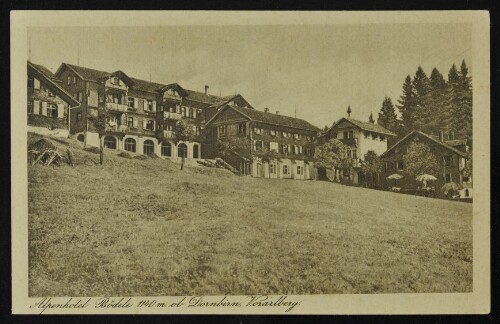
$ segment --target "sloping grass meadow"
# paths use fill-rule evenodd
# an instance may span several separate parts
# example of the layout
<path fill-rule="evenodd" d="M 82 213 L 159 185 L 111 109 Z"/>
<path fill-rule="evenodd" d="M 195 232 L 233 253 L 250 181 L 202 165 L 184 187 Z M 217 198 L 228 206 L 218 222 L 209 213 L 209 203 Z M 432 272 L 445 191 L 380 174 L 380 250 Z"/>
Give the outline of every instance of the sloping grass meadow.
<path fill-rule="evenodd" d="M 84 150 L 69 139 L 77 165 L 59 167 L 29 166 L 29 296 L 115 296 L 277 294 L 395 293 L 430 292 L 472 292 L 472 204 L 385 192 L 315 181 L 274 180 L 234 176 L 227 171 L 202 167 L 187 167 L 181 172 L 179 164 L 163 159 L 136 160 L 118 157 L 116 151 L 106 151 L 104 166 L 95 165 L 99 155 Z M 64 150 L 68 144 L 55 143 Z M 40 138 L 31 134 L 30 141 Z"/>

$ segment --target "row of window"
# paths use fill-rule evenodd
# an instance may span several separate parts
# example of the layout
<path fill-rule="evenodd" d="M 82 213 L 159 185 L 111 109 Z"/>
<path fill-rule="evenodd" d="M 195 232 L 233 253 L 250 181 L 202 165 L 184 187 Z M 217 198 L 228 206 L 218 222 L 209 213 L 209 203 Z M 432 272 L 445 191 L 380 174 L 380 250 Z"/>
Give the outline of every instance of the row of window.
<path fill-rule="evenodd" d="M 64 109 L 63 105 L 59 105 L 51 103 L 39 101 L 28 101 L 27 106 L 28 114 L 33 114 L 45 116 L 55 118 L 62 118 L 64 113 Z"/>
<path fill-rule="evenodd" d="M 266 148 L 270 151 L 272 151 L 285 154 L 290 154 L 290 153 L 298 155 L 303 153 L 303 147 L 299 145 L 295 145 L 283 144 L 275 142 L 269 142 L 265 143 L 264 141 L 260 140 L 254 140 L 253 146 L 255 151 L 261 151 L 264 149 L 264 145 L 266 145 Z M 306 147 L 306 154 L 310 156 L 310 149 Z"/>
<path fill-rule="evenodd" d="M 269 166 L 269 173 L 272 174 L 277 174 L 277 165 L 273 163 L 270 163 Z M 282 172 L 285 176 L 286 175 L 290 174 L 290 166 L 286 165 L 283 165 L 282 168 Z M 303 175 L 304 173 L 304 168 L 301 166 L 296 166 L 296 174 L 299 175 Z"/>
<path fill-rule="evenodd" d="M 128 107 L 132 109 L 135 109 L 140 108 L 146 111 L 150 111 L 151 112 L 155 111 L 155 104 L 153 100 L 151 99 L 140 99 L 128 96 Z"/>
<path fill-rule="evenodd" d="M 282 131 L 278 131 L 275 129 L 269 129 L 269 134 L 272 136 L 282 137 L 285 138 L 289 138 L 293 136 L 293 138 L 298 140 L 301 139 L 301 134 Z M 257 127 L 253 127 L 253 132 L 256 134 L 261 135 L 265 134 L 266 129 Z M 308 136 L 306 137 L 308 141 L 311 141 L 311 138 L 312 137 Z"/>
<path fill-rule="evenodd" d="M 137 152 L 137 144 L 135 139 L 131 138 L 127 138 L 124 142 L 124 150 L 135 153 Z M 117 141 L 115 137 L 111 136 L 105 136 L 104 141 L 104 147 L 111 149 L 117 149 Z M 150 154 L 154 153 L 154 142 L 151 140 L 145 140 L 143 144 L 143 154 Z M 161 152 L 162 156 L 172 157 L 172 147 L 171 143 L 165 142 L 161 146 Z M 180 158 L 182 156 L 187 157 L 187 144 L 181 143 L 177 145 L 177 154 Z M 199 147 L 196 143 L 193 147 L 193 158 L 199 158 Z"/>
<path fill-rule="evenodd" d="M 386 137 L 384 135 L 376 134 L 378 133 L 373 133 L 365 131 L 364 133 L 363 131 L 364 138 L 366 139 L 379 140 L 383 142 L 384 141 L 386 141 Z"/>
<path fill-rule="evenodd" d="M 365 139 L 370 139 L 375 140 L 386 141 L 386 137 L 383 135 L 366 131 L 364 131 L 363 134 Z M 347 130 L 342 132 L 343 138 L 344 139 L 355 139 L 354 131 L 352 130 Z M 334 132 L 331 137 L 336 139 L 337 137 L 338 139 L 338 133 Z"/>
<path fill-rule="evenodd" d="M 402 160 L 398 160 L 400 161 L 386 161 L 385 163 L 385 167 L 386 171 L 403 170 L 404 170 L 404 161 Z"/>
<path fill-rule="evenodd" d="M 386 161 L 385 163 L 385 167 L 386 171 L 400 170 L 404 170 L 404 163 L 403 159 L 398 161 Z M 449 156 L 445 156 L 444 159 L 444 166 L 447 168 L 451 168 L 453 159 L 451 155 Z"/>
<path fill-rule="evenodd" d="M 149 119 L 143 119 L 143 123 L 142 128 L 145 130 L 155 131 L 155 120 Z M 127 125 L 129 128 L 133 128 L 137 129 L 138 127 L 138 119 L 133 117 L 129 117 L 131 116 L 127 117 Z"/>
<path fill-rule="evenodd" d="M 181 115 L 186 118 L 191 118 L 195 119 L 199 116 L 201 116 L 202 110 L 200 109 L 193 108 L 191 107 L 181 106 L 178 104 L 174 105 L 176 106 L 172 106 L 164 107 L 160 106 L 160 110 L 163 110 L 162 109 L 166 112 L 176 113 Z"/>

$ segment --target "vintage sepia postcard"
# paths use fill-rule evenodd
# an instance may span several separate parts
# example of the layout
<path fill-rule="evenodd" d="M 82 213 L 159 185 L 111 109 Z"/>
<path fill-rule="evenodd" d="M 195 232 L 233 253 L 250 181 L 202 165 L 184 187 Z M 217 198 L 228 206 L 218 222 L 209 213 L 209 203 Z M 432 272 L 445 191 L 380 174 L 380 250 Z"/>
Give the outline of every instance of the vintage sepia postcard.
<path fill-rule="evenodd" d="M 354 12 L 54 11 L 12 11 L 11 16 L 12 260 L 13 314 L 482 314 L 490 312 L 489 16 L 487 11 Z"/>

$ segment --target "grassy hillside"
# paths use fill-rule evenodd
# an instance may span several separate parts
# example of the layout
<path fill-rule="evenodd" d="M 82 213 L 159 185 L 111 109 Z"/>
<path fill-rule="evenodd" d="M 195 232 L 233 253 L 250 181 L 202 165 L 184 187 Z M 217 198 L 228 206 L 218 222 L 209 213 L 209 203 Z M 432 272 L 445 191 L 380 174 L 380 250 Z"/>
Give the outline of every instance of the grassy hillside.
<path fill-rule="evenodd" d="M 273 180 L 234 176 L 226 171 L 201 167 L 188 167 L 180 172 L 178 164 L 163 159 L 133 160 L 117 157 L 115 152 L 106 152 L 105 166 L 94 165 L 99 155 L 78 148 L 78 144 L 71 142 L 77 165 L 59 167 L 29 166 L 29 291 L 31 296 L 163 295 L 285 293 L 295 294 L 349 293 L 434 292 L 463 292 L 472 290 L 472 204 L 405 195 L 314 181 Z M 56 143 L 64 149 L 66 144 Z"/>

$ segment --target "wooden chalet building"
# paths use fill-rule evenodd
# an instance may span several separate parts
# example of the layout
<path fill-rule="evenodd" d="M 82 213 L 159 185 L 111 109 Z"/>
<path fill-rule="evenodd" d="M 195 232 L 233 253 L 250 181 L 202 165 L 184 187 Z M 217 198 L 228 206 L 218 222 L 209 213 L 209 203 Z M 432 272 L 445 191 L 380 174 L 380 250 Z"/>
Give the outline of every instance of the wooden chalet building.
<path fill-rule="evenodd" d="M 444 136 L 437 137 L 418 131 L 413 131 L 404 137 L 388 150 L 381 155 L 381 159 L 384 164 L 383 172 L 380 179 L 385 182 L 385 187 L 392 185 L 386 180 L 387 176 L 396 173 L 401 174 L 405 177 L 398 181 L 398 187 L 403 187 L 414 188 L 418 185 L 415 179 L 409 178 L 405 174 L 404 156 L 407 152 L 409 145 L 414 142 L 418 142 L 426 144 L 437 158 L 440 164 L 440 170 L 439 174 L 433 174 L 438 180 L 428 184 L 439 190 L 445 183 L 452 182 L 471 188 L 473 179 L 464 177 L 463 172 L 468 154 L 469 148 L 467 141 L 461 140 L 445 140 Z"/>
<path fill-rule="evenodd" d="M 72 95 L 65 90 L 52 72 L 43 66 L 34 64 L 28 61 L 27 66 L 27 119 L 28 131 L 46 135 L 65 137 L 69 137 L 70 121 L 70 116 L 73 111 L 78 108 L 79 102 L 72 97 Z"/>
<path fill-rule="evenodd" d="M 352 171 L 344 170 L 344 174 L 337 175 L 341 178 L 349 177 L 354 184 L 359 184 L 361 175 L 361 163 L 365 156 L 369 151 L 373 151 L 379 156 L 387 150 L 388 146 L 388 138 L 397 135 L 392 132 L 379 125 L 350 118 L 341 118 L 330 128 L 317 139 L 320 144 L 332 139 L 338 139 L 347 146 L 347 156 L 352 159 Z"/>
<path fill-rule="evenodd" d="M 55 76 L 62 81 L 62 86 L 81 104 L 72 116 L 70 132 L 73 136 L 91 146 L 99 146 L 98 133 L 89 120 L 91 116 L 97 116 L 99 109 L 106 108 L 110 115 L 106 129 L 106 133 L 103 138 L 105 147 L 112 149 L 117 149 L 139 154 L 156 154 L 164 157 L 177 158 L 183 155 L 188 158 L 197 159 L 202 157 L 201 130 L 208 116 L 215 114 L 218 104 L 232 99 L 239 104 L 246 106 L 250 106 L 241 96 L 219 97 L 208 94 L 208 86 L 205 87 L 205 93 L 184 89 L 179 84 L 163 84 L 146 81 L 130 77 L 120 70 L 111 73 L 65 63 L 62 63 Z M 175 131 L 176 123 L 181 120 L 185 121 L 192 129 L 193 136 L 188 140 L 181 141 L 177 140 Z"/>
<path fill-rule="evenodd" d="M 221 154 L 217 150 L 217 141 L 232 141 L 240 145 L 224 156 L 224 160 L 236 169 L 242 174 L 257 177 L 283 179 L 316 179 L 316 171 L 311 161 L 314 155 L 314 142 L 319 130 L 318 128 L 301 119 L 270 113 L 268 109 L 261 111 L 246 107 L 241 107 L 231 101 L 220 106 L 214 116 L 207 121 L 205 128 L 205 134 L 211 149 L 210 157 L 216 157 Z"/>

